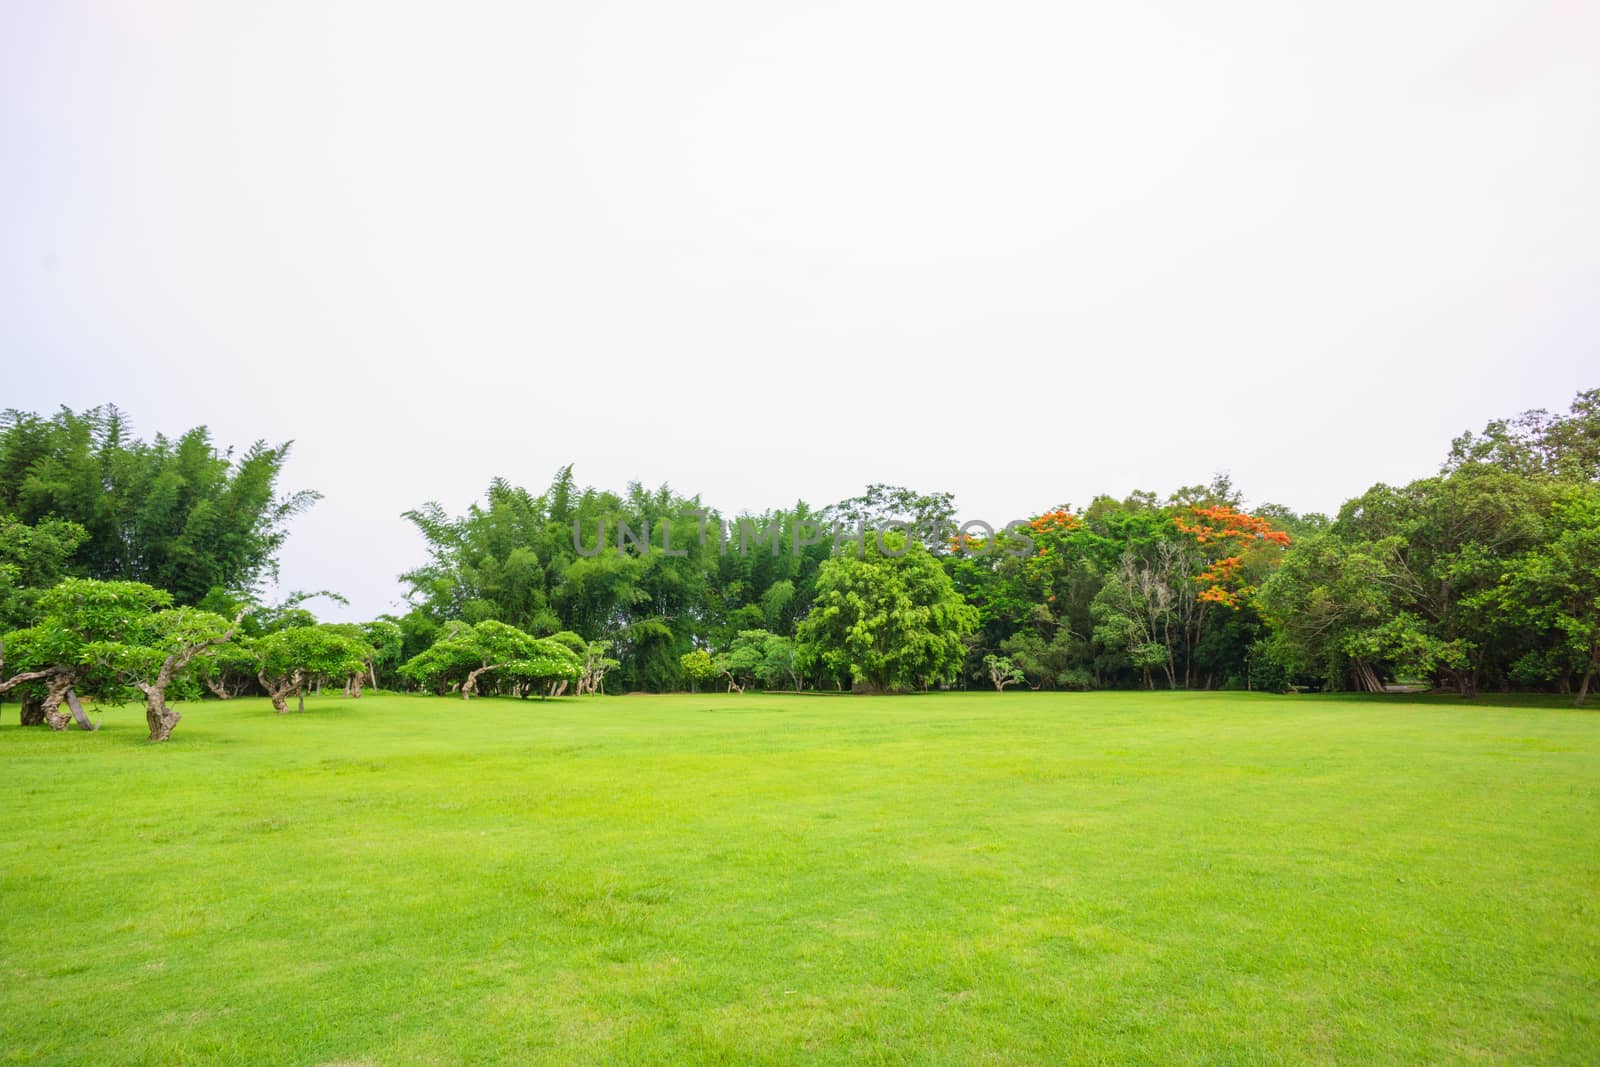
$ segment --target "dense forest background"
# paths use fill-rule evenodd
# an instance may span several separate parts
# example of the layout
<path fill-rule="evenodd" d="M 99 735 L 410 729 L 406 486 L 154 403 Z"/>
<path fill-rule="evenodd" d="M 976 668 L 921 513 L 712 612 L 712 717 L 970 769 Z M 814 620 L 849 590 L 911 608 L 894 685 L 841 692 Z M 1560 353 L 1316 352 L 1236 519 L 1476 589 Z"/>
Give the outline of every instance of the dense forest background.
<path fill-rule="evenodd" d="M 898 690 L 938 686 L 1127 687 L 1378 690 L 1397 685 L 1548 690 L 1585 696 L 1600 659 L 1600 390 L 1586 391 L 1564 413 L 1528 412 L 1455 439 L 1435 474 L 1403 486 L 1376 485 L 1329 516 L 1247 503 L 1227 477 L 1165 493 L 1141 491 L 1074 504 L 1042 497 L 1027 521 L 1007 531 L 965 527 L 952 494 L 875 484 L 851 500 L 726 517 L 694 495 L 633 484 L 620 491 L 581 486 L 568 465 L 542 490 L 492 480 L 484 499 L 458 514 L 432 501 L 405 514 L 427 541 L 428 557 L 402 576 L 410 609 L 342 632 L 365 641 L 361 674 L 373 685 L 529 691 L 502 663 L 534 652 L 498 653 L 508 635 L 558 639 L 609 692 L 707 686 Z M 135 439 L 115 407 L 45 416 L 9 410 L 0 421 L 0 631 L 32 632 L 53 609 L 47 592 L 68 578 L 142 583 L 168 594 L 169 603 L 231 618 L 247 607 L 232 657 L 200 656 L 196 680 L 220 695 L 274 687 L 252 642 L 317 625 L 308 594 L 260 603 L 291 519 L 317 498 L 278 487 L 289 446 L 258 442 L 235 456 L 198 427 L 176 438 Z M 311 669 L 282 674 L 310 684 Z"/>

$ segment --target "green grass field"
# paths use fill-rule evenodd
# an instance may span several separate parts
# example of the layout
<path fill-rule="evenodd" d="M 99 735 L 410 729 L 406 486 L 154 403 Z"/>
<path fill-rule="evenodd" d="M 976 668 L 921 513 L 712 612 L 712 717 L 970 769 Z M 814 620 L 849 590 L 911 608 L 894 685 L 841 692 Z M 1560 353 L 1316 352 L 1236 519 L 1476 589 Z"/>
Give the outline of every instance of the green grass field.
<path fill-rule="evenodd" d="M 1119 1063 L 1446 1062 L 1597 1063 L 1600 1052 L 1600 715 L 1558 708 L 1229 694 L 1016 694 L 882 698 L 803 696 L 634 696 L 548 703 L 411 697 L 316 698 L 305 715 L 275 716 L 264 698 L 190 706 L 170 745 L 148 745 L 139 708 L 111 709 L 98 735 L 18 729 L 13 702 L 0 729 L 0 1061 L 92 1064 L 271 1063 Z"/>

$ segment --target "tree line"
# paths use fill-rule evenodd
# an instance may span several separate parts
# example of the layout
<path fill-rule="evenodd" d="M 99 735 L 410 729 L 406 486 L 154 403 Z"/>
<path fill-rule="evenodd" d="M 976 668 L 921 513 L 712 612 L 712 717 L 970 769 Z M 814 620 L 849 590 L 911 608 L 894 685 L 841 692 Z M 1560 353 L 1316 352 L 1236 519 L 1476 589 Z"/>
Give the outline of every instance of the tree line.
<path fill-rule="evenodd" d="M 145 700 L 153 738 L 172 732 L 171 696 L 264 694 L 283 712 L 290 697 L 330 684 L 357 698 L 364 686 L 527 697 L 692 687 L 901 691 L 936 687 L 1313 689 L 1379 691 L 1397 684 L 1567 692 L 1581 705 L 1600 666 L 1600 389 L 1579 394 L 1566 412 L 1531 411 L 1454 440 L 1437 474 L 1398 487 L 1378 484 L 1328 517 L 1268 504 L 1251 508 L 1225 475 L 1203 485 L 1042 506 L 1029 519 L 1001 528 L 960 524 L 953 495 L 877 484 L 851 500 L 728 516 L 668 487 L 582 488 L 568 465 L 539 493 L 498 479 L 461 515 L 431 502 L 405 514 L 427 542 L 427 558 L 403 576 L 408 610 L 360 624 L 319 623 L 300 594 L 274 606 L 261 603 L 290 519 L 317 497 L 277 487 L 288 446 L 258 442 L 237 456 L 214 446 L 204 428 L 141 442 L 117 408 L 0 415 L 0 691 L 16 690 L 27 721 L 86 724 L 77 697 Z"/>

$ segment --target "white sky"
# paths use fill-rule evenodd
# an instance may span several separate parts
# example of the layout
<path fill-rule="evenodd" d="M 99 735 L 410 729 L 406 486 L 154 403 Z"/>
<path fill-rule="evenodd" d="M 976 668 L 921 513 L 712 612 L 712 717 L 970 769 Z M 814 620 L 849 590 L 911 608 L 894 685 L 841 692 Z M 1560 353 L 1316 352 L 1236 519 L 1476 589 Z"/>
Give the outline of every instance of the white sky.
<path fill-rule="evenodd" d="M 221 442 L 296 440 L 286 486 L 327 494 L 295 527 L 283 559 L 283 587 L 341 589 L 362 618 L 392 607 L 422 546 L 398 513 L 431 498 L 459 513 L 498 474 L 539 490 L 566 461 L 587 484 L 669 483 L 726 511 L 849 497 L 871 480 L 956 491 L 964 517 L 1007 520 L 1102 491 L 1167 490 L 1227 469 L 1250 498 L 1327 511 L 1370 484 L 1431 474 L 1456 432 L 1600 383 L 1600 3 L 788 3 L 595 2 L 526 4 L 72 3 L 0 2 L 0 405 L 38 410 L 118 402 L 144 435 L 207 423 Z"/>

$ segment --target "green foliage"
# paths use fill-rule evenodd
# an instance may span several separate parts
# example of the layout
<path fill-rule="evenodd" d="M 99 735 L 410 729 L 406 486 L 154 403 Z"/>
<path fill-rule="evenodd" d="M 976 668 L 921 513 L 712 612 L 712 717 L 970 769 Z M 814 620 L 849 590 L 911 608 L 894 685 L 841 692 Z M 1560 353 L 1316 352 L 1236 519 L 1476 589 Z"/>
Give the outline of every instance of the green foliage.
<path fill-rule="evenodd" d="M 39 597 L 37 625 L 18 641 L 8 636 L 7 646 L 26 650 L 27 662 L 39 666 L 50 665 L 71 676 L 74 688 L 81 694 L 109 702 L 136 698 L 135 679 L 144 679 L 166 653 L 157 654 L 157 647 L 166 648 L 170 637 L 187 627 L 209 630 L 221 617 L 201 611 L 190 617 L 170 618 L 172 595 L 143 583 L 72 578 L 64 580 Z"/>
<path fill-rule="evenodd" d="M 814 607 L 800 625 L 796 640 L 801 664 L 879 691 L 921 690 L 954 678 L 966 655 L 963 639 L 977 627 L 977 613 L 963 601 L 937 559 L 918 545 L 890 533 L 882 551 L 872 538 L 861 558 L 848 554 L 827 560 L 818 574 Z"/>
<path fill-rule="evenodd" d="M 1473 466 L 1490 466 L 1525 477 L 1548 477 L 1580 483 L 1600 482 L 1600 388 L 1579 392 L 1565 414 L 1552 414 L 1542 409 L 1527 411 L 1514 418 L 1491 421 L 1481 434 L 1466 433 L 1454 440 L 1445 468 L 1447 472 Z"/>
<path fill-rule="evenodd" d="M 476 691 L 479 678 L 489 674 L 517 683 L 523 690 L 563 682 L 573 682 L 582 677 L 584 662 L 566 634 L 563 639 L 537 638 L 496 620 L 484 620 L 471 627 L 458 623 L 446 627 L 438 642 L 400 667 L 402 677 L 442 693 L 451 685 L 459 685 L 465 694 Z"/>
<path fill-rule="evenodd" d="M 740 689 L 753 684 L 769 689 L 789 686 L 798 690 L 800 681 L 796 645 L 792 639 L 760 629 L 739 631 L 727 650 L 715 658 L 715 672 L 727 675 Z"/>
<path fill-rule="evenodd" d="M 374 675 L 381 678 L 394 670 L 402 660 L 405 636 L 403 629 L 399 624 L 389 619 L 380 619 L 361 624 L 363 640 L 372 650 L 371 663 Z"/>
<path fill-rule="evenodd" d="M 680 658 L 680 667 L 684 675 L 694 686 L 705 682 L 715 677 L 720 673 L 710 653 L 704 649 L 695 649 L 683 654 Z"/>
<path fill-rule="evenodd" d="M 1024 671 L 1018 667 L 1007 657 L 990 654 L 985 656 L 983 662 L 992 683 L 997 691 L 1003 691 L 1008 685 L 1021 684 L 1025 679 Z"/>
<path fill-rule="evenodd" d="M 201 653 L 194 661 L 195 679 L 206 689 L 218 696 L 227 698 L 237 695 L 250 687 L 257 677 L 260 667 L 254 639 L 237 632 L 231 640 Z"/>
<path fill-rule="evenodd" d="M 408 681 L 442 694 L 453 684 L 458 685 L 474 670 L 485 665 L 481 650 L 470 627 L 458 623 L 458 628 L 450 629 L 425 651 L 413 657 L 400 666 L 399 674 Z"/>
<path fill-rule="evenodd" d="M 1510 560 L 1500 581 L 1486 597 L 1489 606 L 1534 635 L 1537 645 L 1518 658 L 1512 676 L 1520 683 L 1556 681 L 1568 685 L 1578 678 L 1576 703 L 1583 704 L 1600 663 L 1600 485 L 1580 482 L 1565 488 L 1553 499 L 1542 539 Z"/>
<path fill-rule="evenodd" d="M 137 580 L 171 592 L 177 604 L 194 605 L 215 588 L 249 592 L 275 573 L 275 558 L 286 534 L 287 522 L 317 499 L 314 492 L 279 494 L 276 485 L 290 446 L 256 442 L 237 458 L 214 447 L 204 426 L 193 429 L 173 441 L 159 434 L 149 443 L 133 438 L 126 418 L 114 405 L 76 413 L 64 408 L 49 418 L 9 409 L 0 416 L 0 511 L 40 531 L 53 521 L 73 524 L 74 530 L 58 525 L 49 536 L 60 542 L 71 541 L 70 571 L 105 580 Z"/>
<path fill-rule="evenodd" d="M 1585 501 L 1600 479 L 1600 389 L 1580 394 L 1565 415 L 1533 411 L 1457 439 L 1440 475 L 1397 487 L 1378 484 L 1345 505 L 1334 520 L 1266 504 L 1245 513 L 1241 493 L 1225 476 L 1172 491 L 1095 497 L 1080 514 L 1062 504 L 982 537 L 956 529 L 953 497 L 881 484 L 819 511 L 804 504 L 728 520 L 665 486 L 613 492 L 579 487 L 569 466 L 539 495 L 496 478 L 483 501 L 454 517 L 434 502 L 406 514 L 428 542 L 429 560 L 405 575 L 412 608 L 344 631 L 367 648 L 365 676 L 388 683 L 558 691 L 598 692 L 607 676 L 624 689 L 667 689 L 702 680 L 704 649 L 714 671 L 738 688 L 844 684 L 895 690 L 948 683 L 1066 688 L 1131 686 L 1380 689 L 1390 680 L 1420 678 L 1470 694 L 1486 687 L 1536 686 L 1583 693 L 1594 673 Z M 190 605 L 210 615 L 162 617 L 175 644 L 246 606 L 302 496 L 277 501 L 273 488 L 283 450 L 254 450 L 237 463 L 213 450 L 202 428 L 173 441 L 136 442 L 115 408 L 45 418 L 13 412 L 0 421 L 0 629 L 18 632 L 11 661 L 56 655 L 83 688 L 111 693 L 154 660 L 164 638 L 152 629 L 131 640 L 140 653 L 64 645 L 66 631 L 29 631 L 47 610 L 43 591 L 71 573 L 157 573 L 170 598 L 146 615 Z M 326 593 L 299 593 L 249 614 L 233 648 L 207 648 L 182 678 L 227 694 L 248 687 L 246 640 L 318 625 L 309 601 Z M 901 561 L 855 527 L 904 521 L 914 549 Z"/>
<path fill-rule="evenodd" d="M 65 575 L 68 562 L 87 536 L 83 528 L 75 523 L 47 517 L 31 525 L 7 514 L 0 514 L 0 632 L 27 624 L 35 615 L 39 596 Z"/>
<path fill-rule="evenodd" d="M 176 607 L 140 615 L 115 635 L 85 644 L 86 662 L 106 668 L 133 684 L 152 684 L 174 658 L 191 649 L 223 641 L 230 628 L 230 621 L 214 613 L 191 607 Z"/>
<path fill-rule="evenodd" d="M 1346 504 L 1330 529 L 1296 545 L 1264 586 L 1261 601 L 1268 620 L 1282 636 L 1283 661 L 1296 675 L 1315 675 L 1327 687 L 1377 689 L 1383 676 L 1429 677 L 1469 695 L 1484 681 L 1506 679 L 1527 637 L 1509 627 L 1500 588 L 1514 562 L 1545 539 L 1545 525 L 1560 482 L 1510 472 L 1493 466 L 1461 465 L 1445 476 L 1420 480 L 1399 488 L 1380 485 Z"/>
<path fill-rule="evenodd" d="M 306 685 L 318 680 L 339 680 L 365 670 L 372 648 L 347 628 L 334 623 L 279 629 L 256 639 L 254 649 L 261 673 L 270 679 L 284 679 L 299 673 Z"/>

